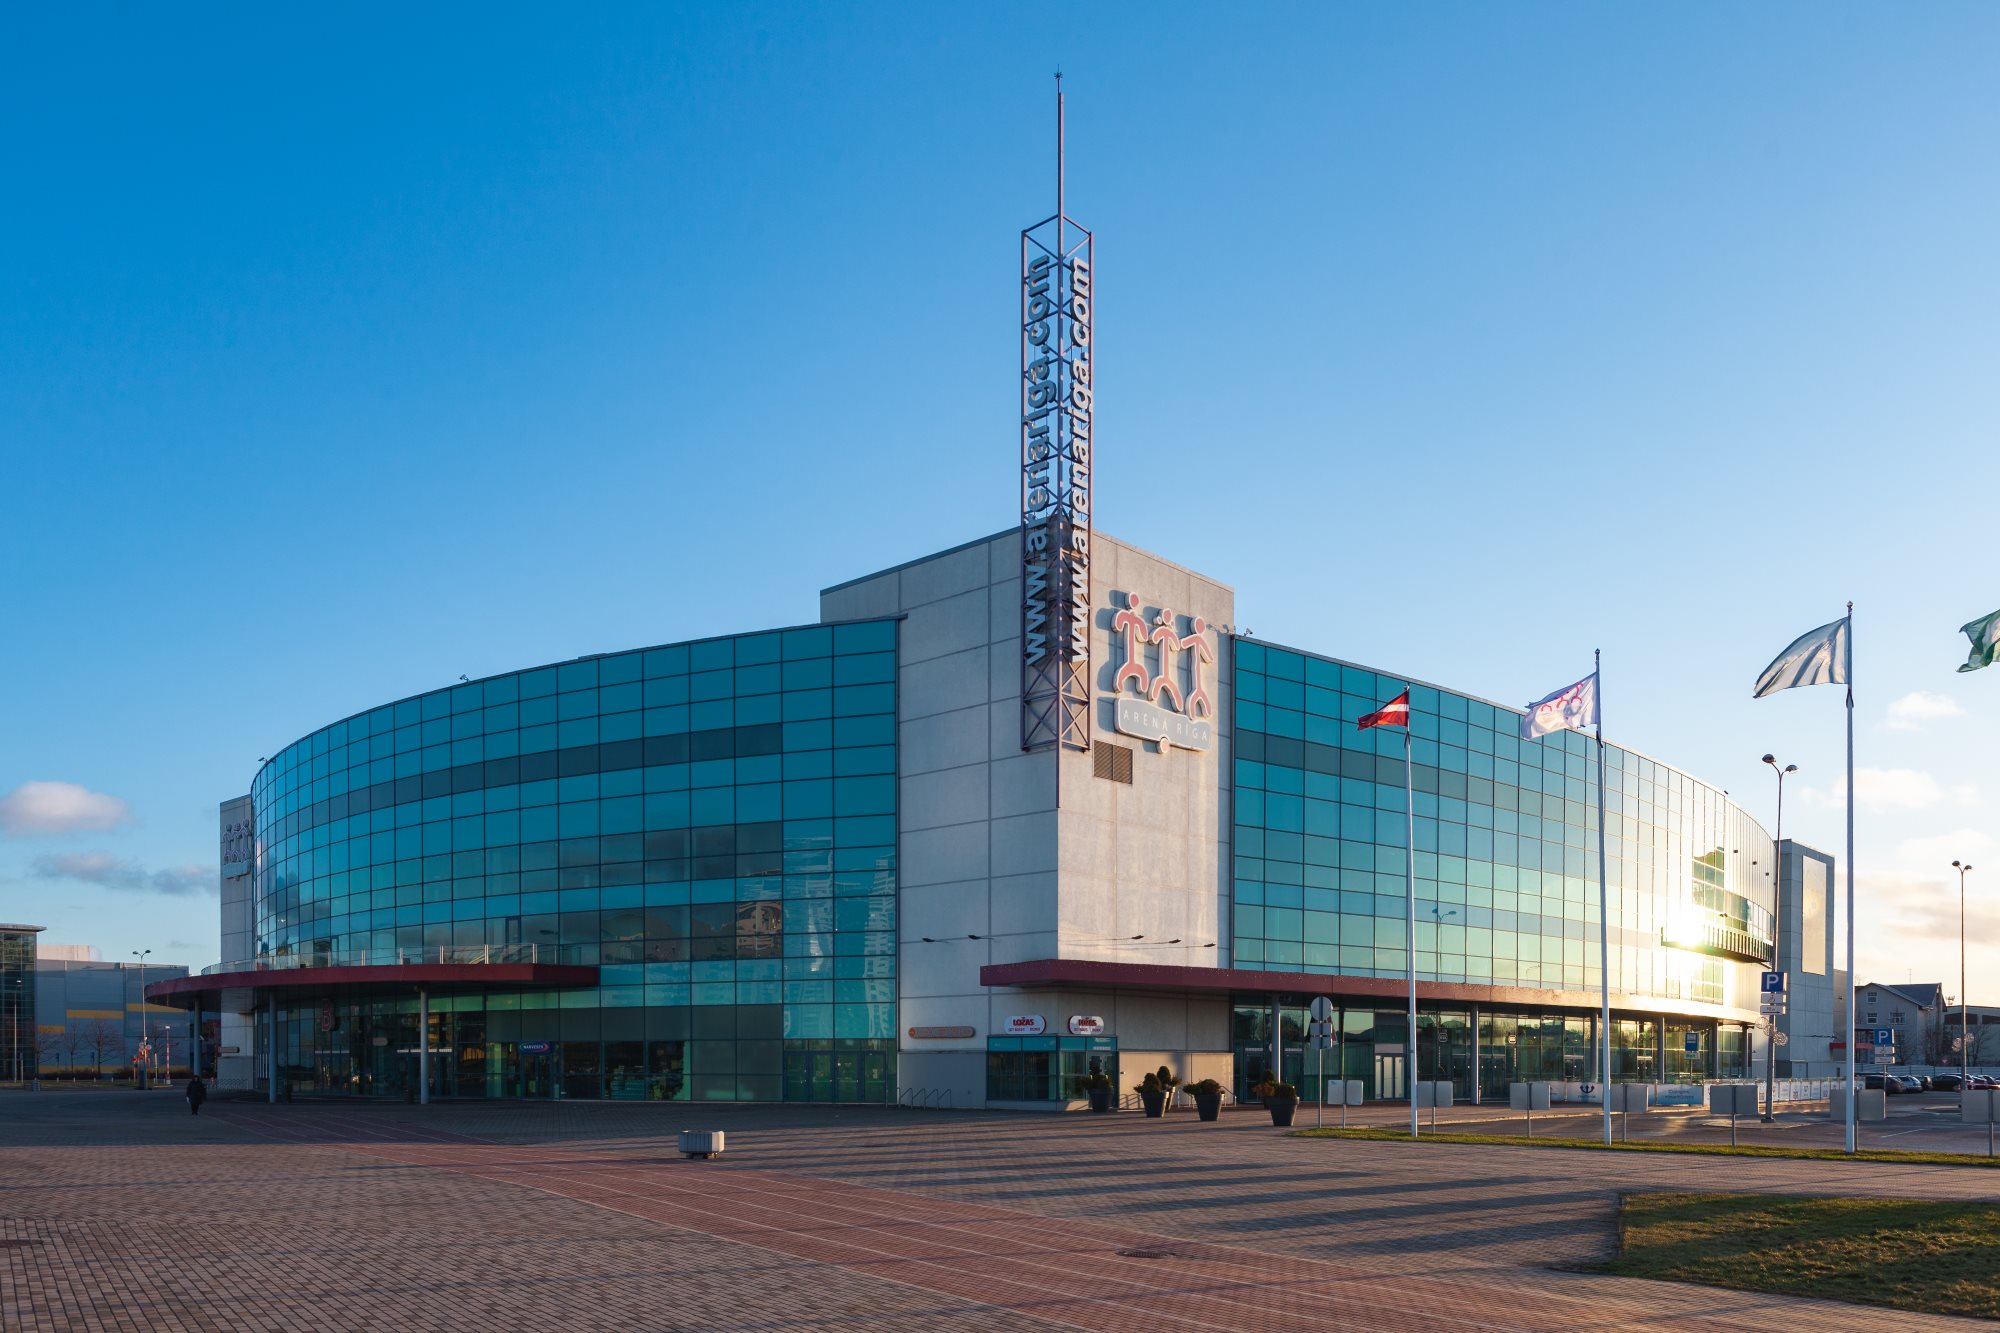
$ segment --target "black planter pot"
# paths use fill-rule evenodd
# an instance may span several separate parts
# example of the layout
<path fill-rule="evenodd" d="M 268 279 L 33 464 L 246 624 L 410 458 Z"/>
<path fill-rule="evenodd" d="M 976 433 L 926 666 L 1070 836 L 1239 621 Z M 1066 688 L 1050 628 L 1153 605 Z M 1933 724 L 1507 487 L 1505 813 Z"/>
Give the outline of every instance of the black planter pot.
<path fill-rule="evenodd" d="M 1108 1113 L 1114 1110 L 1114 1090 L 1110 1088 L 1093 1088 L 1087 1090 L 1090 1111 L 1094 1113 Z"/>
<path fill-rule="evenodd" d="M 1216 1121 L 1219 1117 L 1221 1102 L 1221 1093 L 1191 1095 L 1196 1105 L 1199 1120 L 1206 1122 Z"/>
<path fill-rule="evenodd" d="M 1279 1127 L 1288 1127 L 1292 1125 L 1298 1104 L 1297 1096 L 1285 1098 L 1265 1098 L 1264 1105 L 1270 1113 L 1273 1125 Z"/>
<path fill-rule="evenodd" d="M 1160 1118 L 1163 1114 L 1165 1102 L 1165 1094 L 1161 1091 L 1152 1091 L 1140 1090 L 1139 1094 L 1144 1110 L 1144 1115 L 1148 1118 Z"/>

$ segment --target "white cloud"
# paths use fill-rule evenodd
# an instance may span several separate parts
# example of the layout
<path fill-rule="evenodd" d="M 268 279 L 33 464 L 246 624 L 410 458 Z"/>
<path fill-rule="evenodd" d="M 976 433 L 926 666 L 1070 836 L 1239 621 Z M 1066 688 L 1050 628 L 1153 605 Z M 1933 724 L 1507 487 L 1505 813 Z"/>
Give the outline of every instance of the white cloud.
<path fill-rule="evenodd" d="M 149 870 L 134 862 L 122 861 L 103 851 L 42 856 L 33 862 L 33 872 L 45 878 L 77 881 L 112 890 L 156 893 L 169 896 L 193 896 L 217 891 L 216 869 L 197 866 L 185 866 Z"/>
<path fill-rule="evenodd" d="M 125 801 L 75 784 L 61 781 L 27 781 L 0 798 L 0 830 L 15 837 L 110 829 L 130 821 L 130 811 Z"/>
<path fill-rule="evenodd" d="M 1965 711 L 1955 699 L 1945 695 L 1916 690 L 1897 699 L 1889 705 L 1884 726 L 1889 730 L 1908 731 L 1920 731 L 1924 723 L 1942 719 L 1965 716 Z"/>
<path fill-rule="evenodd" d="M 1927 773 L 1919 770 L 1895 768 L 1886 769 L 1858 768 L 1854 777 L 1858 806 L 1874 812 L 1923 810 L 1946 805 L 1964 806 L 1977 803 L 1977 790 L 1969 785 L 1946 786 Z M 1837 781 L 1830 792 L 1815 788 L 1807 788 L 1800 794 L 1807 805 L 1836 809 L 1844 806 L 1847 788 L 1844 778 Z"/>
<path fill-rule="evenodd" d="M 1904 839 L 1897 847 L 1896 863 L 1914 873 L 1934 877 L 1941 884 L 1950 879 L 1955 890 L 1956 873 L 1949 864 L 1954 860 L 1967 860 L 1979 865 L 1994 846 L 1993 838 L 1982 830 L 1960 829 L 1948 833 Z M 2000 862 L 1995 862 L 1994 869 L 2000 872 Z"/>

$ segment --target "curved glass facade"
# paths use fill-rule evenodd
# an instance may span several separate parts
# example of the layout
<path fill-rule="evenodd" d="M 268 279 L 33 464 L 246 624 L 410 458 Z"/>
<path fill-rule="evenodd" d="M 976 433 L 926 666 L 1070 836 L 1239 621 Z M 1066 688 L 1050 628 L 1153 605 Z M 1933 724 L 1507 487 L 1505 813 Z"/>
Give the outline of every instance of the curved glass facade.
<path fill-rule="evenodd" d="M 1235 876 L 1232 889 L 1234 966 L 1244 969 L 1401 978 L 1406 972 L 1404 737 L 1393 727 L 1358 731 L 1354 720 L 1410 688 L 1417 890 L 1416 971 L 1419 980 L 1572 992 L 1599 988 L 1595 741 L 1575 731 L 1522 741 L 1518 711 L 1326 658 L 1240 640 L 1236 642 Z M 1687 1002 L 1754 1012 L 1758 973 L 1771 948 L 1774 846 L 1767 832 L 1720 793 L 1655 760 L 1609 745 L 1605 749 L 1613 1006 L 1639 1007 L 1647 997 L 1672 1010 Z"/>
<path fill-rule="evenodd" d="M 486 948 L 600 966 L 598 988 L 576 992 L 493 991 L 433 999 L 430 1042 L 438 1092 L 768 1100 L 888 1100 L 894 1098 L 897 622 L 875 620 L 713 639 L 572 661 L 437 690 L 348 718 L 286 747 L 256 775 L 255 936 L 259 955 L 321 962 L 459 959 Z M 413 1078 L 415 1002 L 387 996 L 280 1012 L 280 1062 L 291 1085 L 345 1091 L 392 1091 Z"/>

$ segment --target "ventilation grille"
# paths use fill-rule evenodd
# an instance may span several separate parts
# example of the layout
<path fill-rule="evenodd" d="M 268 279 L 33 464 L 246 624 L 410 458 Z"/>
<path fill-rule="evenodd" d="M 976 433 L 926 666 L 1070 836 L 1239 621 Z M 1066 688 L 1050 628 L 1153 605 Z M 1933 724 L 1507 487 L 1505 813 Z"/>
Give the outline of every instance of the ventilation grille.
<path fill-rule="evenodd" d="M 1133 780 L 1133 751 L 1127 747 L 1100 741 L 1093 744 L 1092 749 L 1094 773 L 1096 777 L 1130 785 Z"/>

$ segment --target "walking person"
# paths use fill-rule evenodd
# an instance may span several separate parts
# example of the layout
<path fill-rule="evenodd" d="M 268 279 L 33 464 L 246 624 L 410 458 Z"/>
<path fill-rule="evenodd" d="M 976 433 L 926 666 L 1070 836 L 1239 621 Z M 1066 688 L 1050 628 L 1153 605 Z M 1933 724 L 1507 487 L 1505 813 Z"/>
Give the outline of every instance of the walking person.
<path fill-rule="evenodd" d="M 185 1089 L 185 1094 L 192 1115 L 198 1115 L 202 1104 L 207 1097 L 207 1089 L 204 1082 L 198 1074 L 189 1079 Z"/>

